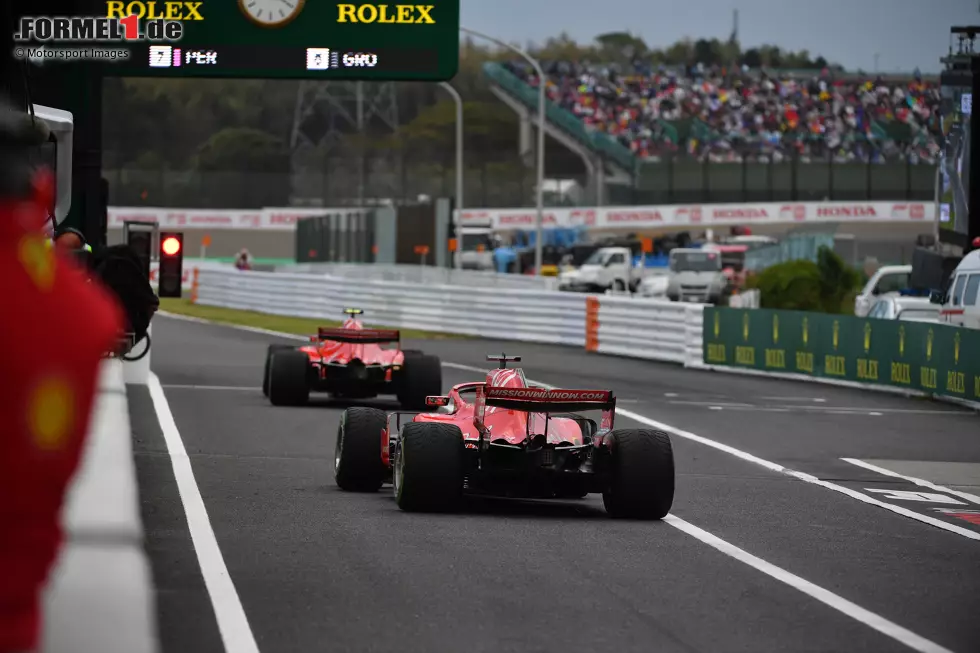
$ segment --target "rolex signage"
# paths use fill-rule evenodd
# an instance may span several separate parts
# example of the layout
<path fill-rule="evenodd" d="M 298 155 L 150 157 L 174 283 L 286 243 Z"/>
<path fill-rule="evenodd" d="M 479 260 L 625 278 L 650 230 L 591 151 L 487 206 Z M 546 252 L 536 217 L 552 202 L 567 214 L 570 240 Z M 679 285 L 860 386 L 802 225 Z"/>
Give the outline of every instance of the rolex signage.
<path fill-rule="evenodd" d="M 704 310 L 703 355 L 705 364 L 741 367 L 776 373 L 787 373 L 838 379 L 844 381 L 890 386 L 980 401 L 980 356 L 967 356 L 963 352 L 980 351 L 980 331 L 959 328 L 946 325 L 863 318 L 807 312 L 709 307 Z"/>

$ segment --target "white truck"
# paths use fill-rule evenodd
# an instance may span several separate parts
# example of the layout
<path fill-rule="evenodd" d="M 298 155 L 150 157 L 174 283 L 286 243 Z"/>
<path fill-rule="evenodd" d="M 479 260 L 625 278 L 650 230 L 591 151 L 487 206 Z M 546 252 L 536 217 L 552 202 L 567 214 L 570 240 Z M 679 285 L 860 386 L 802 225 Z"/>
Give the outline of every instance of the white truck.
<path fill-rule="evenodd" d="M 909 287 L 912 271 L 912 265 L 896 265 L 892 266 L 884 266 L 878 269 L 855 299 L 855 307 L 854 314 L 858 317 L 866 317 L 879 296 L 891 293 L 896 293 Z"/>
<path fill-rule="evenodd" d="M 716 251 L 692 248 L 676 248 L 671 251 L 669 257 L 669 274 L 666 295 L 672 301 L 693 302 L 707 304 L 720 304 L 727 293 L 729 282 L 723 271 L 721 254 Z"/>
<path fill-rule="evenodd" d="M 493 229 L 488 225 L 476 227 L 467 226 L 460 229 L 459 234 L 459 250 L 457 254 L 460 258 L 460 265 L 461 269 L 488 271 L 495 270 L 493 251 L 495 246 Z"/>
<path fill-rule="evenodd" d="M 633 264 L 634 255 L 629 247 L 602 247 L 591 254 L 578 269 L 561 272 L 558 278 L 558 289 L 563 291 L 604 293 L 606 289 L 621 292 L 634 291 L 645 275 L 645 268 Z"/>

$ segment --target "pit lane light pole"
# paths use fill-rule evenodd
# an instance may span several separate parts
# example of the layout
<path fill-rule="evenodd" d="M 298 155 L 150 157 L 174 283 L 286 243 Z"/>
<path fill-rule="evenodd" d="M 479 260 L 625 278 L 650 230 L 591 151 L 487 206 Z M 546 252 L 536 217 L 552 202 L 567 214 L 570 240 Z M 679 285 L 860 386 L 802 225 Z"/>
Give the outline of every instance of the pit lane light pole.
<path fill-rule="evenodd" d="M 460 230 L 461 224 L 461 214 L 463 207 L 464 179 L 463 133 L 464 115 L 462 98 L 455 88 L 447 82 L 440 82 L 440 86 L 452 96 L 456 105 L 456 198 L 452 220 L 457 246 L 452 254 L 454 258 L 453 267 L 457 269 L 461 268 L 461 258 L 459 248 L 459 244 L 461 240 Z"/>
<path fill-rule="evenodd" d="M 528 62 L 534 68 L 539 80 L 538 115 L 536 210 L 535 268 L 535 275 L 541 276 L 543 253 L 543 191 L 545 160 L 546 77 L 540 63 L 525 51 L 515 46 L 493 37 L 461 26 L 459 31 L 488 40 L 502 47 L 509 49 L 518 54 Z"/>

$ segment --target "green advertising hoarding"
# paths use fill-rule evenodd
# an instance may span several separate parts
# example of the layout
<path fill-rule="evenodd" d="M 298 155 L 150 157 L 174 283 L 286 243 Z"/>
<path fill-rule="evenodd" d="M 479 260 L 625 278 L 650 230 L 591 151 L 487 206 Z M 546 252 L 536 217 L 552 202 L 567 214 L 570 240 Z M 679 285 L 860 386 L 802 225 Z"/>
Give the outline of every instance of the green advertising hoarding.
<path fill-rule="evenodd" d="M 116 43 L 129 49 L 131 55 L 125 60 L 105 64 L 106 75 L 154 77 L 291 78 L 295 79 L 380 81 L 391 80 L 449 81 L 458 70 L 460 13 L 459 0 L 429 0 L 417 3 L 316 0 L 197 0 L 192 2 L 105 0 L 105 17 L 120 20 L 138 19 L 140 40 Z M 171 22 L 180 33 L 178 41 L 161 36 Z"/>
<path fill-rule="evenodd" d="M 703 355 L 705 364 L 746 368 L 769 372 L 798 374 L 871 384 L 886 385 L 933 394 L 945 395 L 971 401 L 980 401 L 980 332 L 941 324 L 858 318 L 853 316 L 763 309 L 711 308 L 704 310 Z"/>

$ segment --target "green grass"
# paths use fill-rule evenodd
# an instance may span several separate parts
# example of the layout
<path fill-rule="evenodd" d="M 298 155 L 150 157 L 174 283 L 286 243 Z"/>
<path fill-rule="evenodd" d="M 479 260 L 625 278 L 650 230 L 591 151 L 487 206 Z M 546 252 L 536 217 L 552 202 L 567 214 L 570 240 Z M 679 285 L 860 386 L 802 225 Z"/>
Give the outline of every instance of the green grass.
<path fill-rule="evenodd" d="M 275 315 L 258 312 L 192 304 L 189 299 L 177 298 L 161 298 L 160 309 L 171 313 L 208 320 L 220 323 L 254 327 L 286 333 L 306 336 L 315 335 L 319 327 L 334 327 L 342 325 L 340 320 L 325 320 Z M 463 339 L 467 336 L 420 331 L 409 329 L 400 329 L 403 338 L 420 339 Z M 366 320 L 367 326 L 379 328 L 394 328 L 373 324 Z"/>

